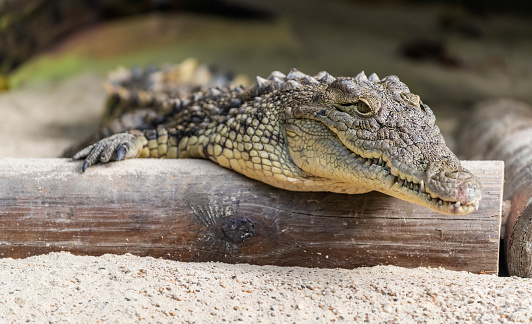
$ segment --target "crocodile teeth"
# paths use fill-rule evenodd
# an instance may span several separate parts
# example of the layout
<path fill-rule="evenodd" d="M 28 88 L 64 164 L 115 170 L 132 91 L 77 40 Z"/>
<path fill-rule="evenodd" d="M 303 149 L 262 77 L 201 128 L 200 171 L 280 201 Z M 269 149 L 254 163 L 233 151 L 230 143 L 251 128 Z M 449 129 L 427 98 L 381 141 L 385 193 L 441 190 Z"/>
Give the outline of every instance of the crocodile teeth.
<path fill-rule="evenodd" d="M 395 179 L 397 179 L 393 176 L 389 175 L 386 179 L 387 183 L 387 187 L 390 188 L 395 184 Z"/>
<path fill-rule="evenodd" d="M 462 205 L 461 204 L 459 201 L 457 202 L 453 205 L 457 208 L 458 208 Z"/>
<path fill-rule="evenodd" d="M 376 73 L 372 73 L 368 78 L 369 81 L 374 82 L 379 82 L 380 80 Z"/>
<path fill-rule="evenodd" d="M 443 202 L 440 198 L 440 201 L 439 199 L 437 205 L 440 206 L 444 205 L 443 204 Z"/>
<path fill-rule="evenodd" d="M 426 193 L 424 181 L 422 179 L 419 187 L 421 193 Z"/>

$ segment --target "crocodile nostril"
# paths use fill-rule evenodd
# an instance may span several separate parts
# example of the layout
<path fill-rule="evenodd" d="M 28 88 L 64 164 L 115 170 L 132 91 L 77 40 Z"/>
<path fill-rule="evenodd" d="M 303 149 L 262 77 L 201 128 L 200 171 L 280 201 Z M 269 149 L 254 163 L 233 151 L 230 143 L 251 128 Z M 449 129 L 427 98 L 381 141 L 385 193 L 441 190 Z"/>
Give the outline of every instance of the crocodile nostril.
<path fill-rule="evenodd" d="M 473 175 L 469 172 L 468 171 L 456 170 L 457 171 L 446 172 L 445 174 L 448 178 L 460 180 L 464 180 L 469 179 L 473 177 Z"/>

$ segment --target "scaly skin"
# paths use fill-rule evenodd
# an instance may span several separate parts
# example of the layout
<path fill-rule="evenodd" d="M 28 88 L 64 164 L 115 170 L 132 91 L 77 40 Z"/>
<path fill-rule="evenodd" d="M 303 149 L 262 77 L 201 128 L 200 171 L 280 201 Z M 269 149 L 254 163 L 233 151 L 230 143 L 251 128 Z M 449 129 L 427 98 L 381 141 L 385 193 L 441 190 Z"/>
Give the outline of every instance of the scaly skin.
<path fill-rule="evenodd" d="M 467 214 L 477 210 L 481 196 L 480 184 L 476 177 L 462 167 L 459 160 L 446 146 L 431 110 L 394 75 L 379 79 L 374 73 L 368 78 L 363 72 L 355 77 L 334 77 L 323 71 L 312 78 L 294 69 L 287 76 L 275 71 L 266 79 L 258 77 L 254 88 L 214 88 L 198 92 L 186 99 L 168 99 L 165 104 L 169 112 L 162 118 L 145 118 L 142 129 L 133 129 L 107 137 L 77 153 L 73 159 L 84 159 L 83 172 L 93 163 L 141 157 L 184 158 L 203 158 L 212 160 L 222 166 L 273 186 L 294 191 L 327 191 L 351 194 L 357 194 L 375 190 L 447 214 Z"/>

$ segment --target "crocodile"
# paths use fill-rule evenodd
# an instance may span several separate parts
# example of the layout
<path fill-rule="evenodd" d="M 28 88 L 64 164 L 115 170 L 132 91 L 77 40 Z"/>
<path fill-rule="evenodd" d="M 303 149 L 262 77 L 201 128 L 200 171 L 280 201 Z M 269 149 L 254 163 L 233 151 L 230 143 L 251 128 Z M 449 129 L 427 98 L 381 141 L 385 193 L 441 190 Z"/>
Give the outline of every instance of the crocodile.
<path fill-rule="evenodd" d="M 108 84 L 112 91 L 137 103 L 134 109 L 122 104 L 113 127 L 106 127 L 101 139 L 82 149 L 73 156 L 74 160 L 83 159 L 82 172 L 94 164 L 133 158 L 196 158 L 209 159 L 221 166 L 270 185 L 292 191 L 324 191 L 348 194 L 359 194 L 376 191 L 423 206 L 443 214 L 464 215 L 477 211 L 481 197 L 481 186 L 477 178 L 469 171 L 462 167 L 460 161 L 446 145 L 430 108 L 395 75 L 380 78 L 374 73 L 369 76 L 362 72 L 354 77 L 335 77 L 324 71 L 312 76 L 293 68 L 287 75 L 275 70 L 267 78 L 257 77 L 254 86 L 248 87 L 224 84 L 220 86 L 198 87 L 186 93 L 175 92 L 175 87 L 164 87 L 165 82 L 154 85 L 153 78 L 158 72 L 145 72 L 132 83 L 131 77 L 112 78 Z"/>

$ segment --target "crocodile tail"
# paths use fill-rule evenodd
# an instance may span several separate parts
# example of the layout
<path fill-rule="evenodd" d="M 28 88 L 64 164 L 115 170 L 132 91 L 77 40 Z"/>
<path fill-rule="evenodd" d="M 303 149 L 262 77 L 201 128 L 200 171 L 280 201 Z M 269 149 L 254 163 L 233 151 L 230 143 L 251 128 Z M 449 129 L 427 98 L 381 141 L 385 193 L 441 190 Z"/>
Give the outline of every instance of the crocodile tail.
<path fill-rule="evenodd" d="M 124 114 L 138 109 L 149 108 L 159 114 L 166 114 L 169 106 L 166 102 L 171 98 L 186 98 L 192 96 L 196 92 L 215 87 L 226 87 L 246 83 L 246 79 L 240 76 L 234 77 L 230 72 L 219 71 L 205 64 L 199 65 L 195 59 L 188 59 L 179 64 L 162 66 L 158 68 L 152 66 L 144 69 L 136 68 L 128 69 L 121 67 L 111 72 L 105 85 L 108 95 L 105 112 L 102 121 L 102 127 L 107 125 Z"/>

